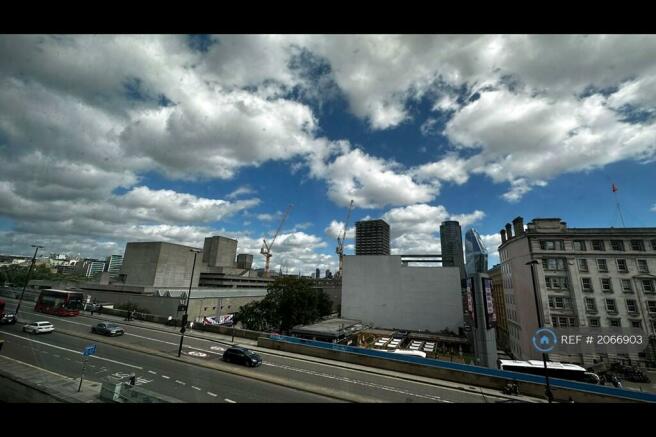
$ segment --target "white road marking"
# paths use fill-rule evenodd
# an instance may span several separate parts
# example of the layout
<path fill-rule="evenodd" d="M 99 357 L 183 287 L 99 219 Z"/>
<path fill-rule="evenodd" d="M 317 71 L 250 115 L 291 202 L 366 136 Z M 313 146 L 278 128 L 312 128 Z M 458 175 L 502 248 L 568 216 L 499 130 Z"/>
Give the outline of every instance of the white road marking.
<path fill-rule="evenodd" d="M 218 395 L 211 392 L 207 392 L 207 394 L 213 397 L 217 397 Z"/>
<path fill-rule="evenodd" d="M 224 400 L 229 403 L 238 403 L 235 401 L 231 400 L 227 398 L 224 399 Z"/>
<path fill-rule="evenodd" d="M 163 377 L 161 378 L 170 379 L 170 377 L 165 375 L 160 375 Z"/>
<path fill-rule="evenodd" d="M 192 388 L 197 390 L 201 391 L 201 388 L 194 386 L 192 386 Z"/>
<path fill-rule="evenodd" d="M 157 375 L 157 372 L 151 371 L 153 370 L 148 370 L 148 372 L 152 374 Z"/>
<path fill-rule="evenodd" d="M 189 351 L 191 352 L 186 352 L 188 355 L 200 357 L 207 357 L 207 353 L 202 352 L 198 351 Z"/>
<path fill-rule="evenodd" d="M 178 380 L 175 380 L 175 382 L 182 385 L 186 385 L 186 383 Z"/>
<path fill-rule="evenodd" d="M 83 351 L 78 351 L 66 348 L 27 338 L 17 335 L 6 332 L 2 334 L 8 335 L 28 341 L 40 344 L 54 348 L 77 354 L 78 355 L 83 355 Z M 129 364 L 118 361 L 113 360 L 95 355 L 89 356 L 94 359 L 98 359 L 134 368 L 141 370 L 143 370 L 142 367 Z M 53 354 L 56 358 L 61 356 L 57 354 Z"/>
<path fill-rule="evenodd" d="M 2 355 L 0 357 L 9 360 L 19 363 L 26 366 L 32 367 L 41 371 L 47 372 L 70 380 L 75 380 L 75 379 L 55 372 L 35 366 L 12 358 Z"/>

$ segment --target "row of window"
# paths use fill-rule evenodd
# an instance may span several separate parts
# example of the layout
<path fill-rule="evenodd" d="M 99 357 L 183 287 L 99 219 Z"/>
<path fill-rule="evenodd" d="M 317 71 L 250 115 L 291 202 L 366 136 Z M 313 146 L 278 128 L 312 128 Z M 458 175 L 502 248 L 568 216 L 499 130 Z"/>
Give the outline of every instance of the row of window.
<path fill-rule="evenodd" d="M 642 285 L 643 292 L 656 292 L 656 281 L 651 279 L 642 279 L 639 281 Z M 613 282 L 611 278 L 600 278 L 601 290 L 605 292 L 613 292 Z M 593 292 L 594 288 L 592 282 L 592 278 L 586 277 L 581 277 L 582 285 L 582 290 L 586 292 Z M 633 293 L 632 281 L 629 279 L 620 279 L 621 287 L 622 291 L 628 293 Z"/>
<path fill-rule="evenodd" d="M 647 260 L 641 259 L 636 260 L 637 269 L 639 273 L 650 273 L 648 265 Z M 607 259 L 600 258 L 596 259 L 597 269 L 598 272 L 606 273 L 609 271 L 608 268 Z M 628 273 L 629 271 L 626 259 L 616 259 L 616 264 L 618 272 L 623 273 Z M 588 259 L 578 259 L 579 270 L 583 272 L 588 272 L 589 270 Z"/>
<path fill-rule="evenodd" d="M 610 328 L 611 327 L 622 327 L 621 319 L 617 318 L 608 318 Z M 590 327 L 601 327 L 600 318 L 588 318 L 588 323 Z M 631 327 L 636 328 L 642 328 L 642 320 L 630 320 Z"/>
<path fill-rule="evenodd" d="M 639 314 L 639 307 L 636 300 L 632 299 L 626 299 L 625 301 L 628 314 Z M 585 301 L 586 312 L 591 313 L 597 313 L 597 308 L 596 299 L 586 296 Z M 611 298 L 604 299 L 606 311 L 609 313 L 616 313 L 618 312 L 616 300 Z M 648 312 L 652 314 L 656 314 L 656 301 L 652 300 L 648 300 L 647 303 Z"/>
<path fill-rule="evenodd" d="M 573 251 L 588 251 L 590 248 L 595 251 L 606 251 L 606 240 L 593 240 L 589 241 L 583 240 L 573 240 Z M 547 250 L 564 251 L 564 240 L 539 240 L 541 250 Z M 645 240 L 635 239 L 634 240 L 630 240 L 629 245 L 632 251 L 646 251 Z M 616 251 L 626 251 L 626 248 L 624 240 L 609 240 L 611 250 Z M 652 239 L 650 242 L 651 249 L 656 251 L 656 239 Z"/>

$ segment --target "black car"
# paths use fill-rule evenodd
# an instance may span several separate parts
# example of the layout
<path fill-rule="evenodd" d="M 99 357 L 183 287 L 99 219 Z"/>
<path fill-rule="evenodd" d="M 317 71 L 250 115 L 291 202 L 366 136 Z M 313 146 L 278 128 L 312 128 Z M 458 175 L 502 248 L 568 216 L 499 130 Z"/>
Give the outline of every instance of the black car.
<path fill-rule="evenodd" d="M 11 313 L 4 313 L 0 318 L 0 324 L 15 324 L 16 322 L 16 318 L 15 314 Z"/>
<path fill-rule="evenodd" d="M 115 336 L 122 335 L 126 332 L 120 326 L 111 323 L 101 322 L 91 328 L 91 332 L 111 336 Z"/>
<path fill-rule="evenodd" d="M 250 367 L 256 367 L 261 365 L 262 361 L 261 357 L 257 354 L 245 348 L 241 347 L 229 347 L 224 353 L 222 359 L 227 362 L 242 364 Z"/>

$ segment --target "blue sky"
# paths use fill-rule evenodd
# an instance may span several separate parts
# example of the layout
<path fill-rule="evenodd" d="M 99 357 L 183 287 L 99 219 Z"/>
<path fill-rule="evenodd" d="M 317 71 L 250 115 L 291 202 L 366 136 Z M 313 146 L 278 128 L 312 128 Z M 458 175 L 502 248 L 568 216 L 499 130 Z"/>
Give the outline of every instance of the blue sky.
<path fill-rule="evenodd" d="M 288 204 L 295 204 L 274 250 L 273 267 L 310 273 L 316 268 L 336 270 L 335 237 L 343 225 L 349 200 L 356 202 L 350 225 L 362 218 L 385 218 L 392 227 L 392 252 L 439 253 L 439 222 L 454 218 L 479 231 L 495 264 L 499 230 L 515 217 L 561 217 L 571 227 L 621 227 L 610 184 L 616 183 L 626 226 L 653 227 L 656 215 L 655 178 L 656 136 L 656 38 L 652 36 L 394 35 L 76 36 L 0 36 L 0 150 L 5 158 L 0 164 L 0 252 L 26 255 L 37 242 L 47 251 L 98 257 L 122 252 L 127 241 L 166 241 L 200 246 L 205 235 L 223 235 L 239 239 L 239 251 L 254 254 L 259 265 L 261 238 L 270 238 Z"/>

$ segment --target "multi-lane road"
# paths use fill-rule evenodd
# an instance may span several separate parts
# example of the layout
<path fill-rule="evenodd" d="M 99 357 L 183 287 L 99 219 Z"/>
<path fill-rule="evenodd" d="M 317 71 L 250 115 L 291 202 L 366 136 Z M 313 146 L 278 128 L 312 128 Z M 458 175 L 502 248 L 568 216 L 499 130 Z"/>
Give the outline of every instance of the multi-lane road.
<path fill-rule="evenodd" d="M 117 317 L 81 315 L 73 318 L 61 318 L 33 312 L 33 302 L 23 302 L 17 325 L 0 327 L 0 337 L 5 340 L 2 355 L 74 378 L 79 377 L 82 369 L 82 349 L 91 342 L 97 344 L 97 353 L 88 362 L 85 379 L 99 381 L 110 375 L 126 381 L 133 372 L 137 377 L 137 384 L 156 392 L 188 402 L 337 402 L 339 398 L 376 402 L 493 402 L 501 399 L 494 396 L 451 388 L 447 382 L 437 385 L 424 381 L 413 381 L 372 369 L 290 354 L 269 353 L 259 350 L 264 362 L 261 367 L 250 369 L 220 362 L 220 356 L 231 343 L 209 335 L 204 338 L 186 336 L 183 351 L 188 360 L 200 360 L 213 366 L 209 368 L 167 358 L 159 354 L 176 357 L 180 336 L 175 329 L 152 324 L 123 324 Z M 117 322 L 126 329 L 126 335 L 109 339 L 98 335 L 91 341 L 75 335 L 90 336 L 90 327 L 102 320 Z M 21 331 L 24 322 L 46 320 L 52 322 L 57 329 L 54 333 L 35 336 Z M 7 303 L 7 310 L 12 311 L 18 301 L 4 298 Z M 258 379 L 263 378 L 278 381 L 278 385 Z M 290 381 L 295 388 L 285 387 L 284 381 Z"/>

